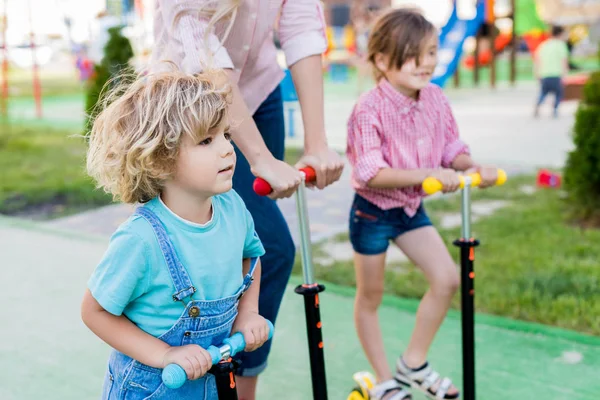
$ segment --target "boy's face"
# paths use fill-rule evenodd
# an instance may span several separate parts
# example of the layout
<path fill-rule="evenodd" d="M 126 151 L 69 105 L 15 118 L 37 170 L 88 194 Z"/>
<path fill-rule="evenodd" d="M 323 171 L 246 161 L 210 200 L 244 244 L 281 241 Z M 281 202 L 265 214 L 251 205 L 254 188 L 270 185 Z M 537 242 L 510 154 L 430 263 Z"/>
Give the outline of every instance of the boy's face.
<path fill-rule="evenodd" d="M 432 78 L 437 62 L 438 37 L 433 33 L 426 41 L 424 45 L 424 50 L 420 57 L 418 67 L 416 58 L 408 59 L 401 68 L 389 67 L 389 58 L 383 55 L 378 55 L 376 62 L 377 67 L 382 71 L 389 82 L 399 91 L 407 96 L 415 98 L 418 92 L 429 84 Z"/>
<path fill-rule="evenodd" d="M 229 133 L 220 128 L 197 142 L 188 135 L 183 135 L 179 154 L 177 159 L 173 183 L 192 195 L 202 197 L 207 197 L 227 192 L 233 188 L 232 179 L 235 167 L 236 157 Z"/>

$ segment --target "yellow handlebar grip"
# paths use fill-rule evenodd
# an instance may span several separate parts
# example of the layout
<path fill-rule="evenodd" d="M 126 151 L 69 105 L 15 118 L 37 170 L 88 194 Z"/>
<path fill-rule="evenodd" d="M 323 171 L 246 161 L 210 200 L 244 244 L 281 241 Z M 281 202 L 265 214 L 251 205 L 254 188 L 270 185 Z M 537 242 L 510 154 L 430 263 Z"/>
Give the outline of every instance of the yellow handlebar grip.
<path fill-rule="evenodd" d="M 472 187 L 476 187 L 480 185 L 481 183 L 481 177 L 479 173 L 474 173 L 469 175 L 471 178 L 471 185 Z"/>
<path fill-rule="evenodd" d="M 498 169 L 497 174 L 498 175 L 497 178 L 496 185 L 501 185 L 505 183 L 507 179 L 507 175 L 505 171 L 501 169 Z"/>
<path fill-rule="evenodd" d="M 424 180 L 422 185 L 423 189 L 426 193 L 430 195 L 435 193 L 441 190 L 443 186 L 438 180 L 432 177 L 429 177 Z M 507 179 L 507 175 L 505 171 L 501 169 L 498 169 L 497 174 L 498 175 L 496 183 L 497 186 L 501 185 L 505 183 Z M 480 185 L 481 181 L 481 176 L 477 173 L 473 173 L 475 174 L 470 174 L 471 180 L 471 186 L 476 187 Z M 464 188 L 465 180 L 463 176 L 459 176 L 460 182 L 460 188 Z"/>
<path fill-rule="evenodd" d="M 436 179 L 432 177 L 427 177 L 423 182 L 422 186 L 424 191 L 428 194 L 430 195 L 435 193 L 441 190 L 442 188 L 442 184 Z"/>

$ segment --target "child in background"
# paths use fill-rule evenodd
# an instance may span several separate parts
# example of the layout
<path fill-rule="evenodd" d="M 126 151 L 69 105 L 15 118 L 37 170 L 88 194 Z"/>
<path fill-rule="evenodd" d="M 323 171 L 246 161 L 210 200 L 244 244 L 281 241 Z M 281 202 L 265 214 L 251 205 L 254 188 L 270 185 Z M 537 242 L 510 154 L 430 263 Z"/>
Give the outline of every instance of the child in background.
<path fill-rule="evenodd" d="M 540 44 L 535 53 L 534 60 L 534 74 L 536 79 L 540 80 L 540 94 L 534 112 L 535 117 L 539 117 L 539 109 L 548 94 L 553 94 L 555 98 L 553 112 L 554 118 L 558 117 L 558 108 L 563 96 L 564 88 L 562 81 L 569 71 L 569 50 L 566 42 L 568 38 L 567 33 L 561 26 L 554 26 L 552 29 L 552 37 Z"/>
<path fill-rule="evenodd" d="M 268 339 L 269 328 L 265 319 L 258 314 L 260 267 L 258 259 L 265 251 L 255 232 L 253 221 L 242 200 L 232 189 L 232 178 L 236 160 L 228 129 L 228 111 L 229 91 L 219 74 L 208 72 L 195 76 L 171 71 L 144 77 L 106 99 L 104 110 L 97 117 L 92 128 L 87 162 L 88 172 L 104 190 L 126 203 L 143 203 L 112 236 L 107 250 L 90 278 L 82 305 L 82 319 L 90 330 L 112 347 L 101 399 L 210 399 L 217 400 L 214 377 L 206 374 L 212 363 L 206 348 L 211 345 L 218 345 L 233 332 L 243 332 L 247 351 L 254 351 Z M 189 380 L 178 390 L 165 388 L 161 378 L 162 369 L 171 362 L 180 365 L 186 372 Z"/>
<path fill-rule="evenodd" d="M 434 177 L 443 183 L 443 192 L 453 192 L 459 188 L 459 176 L 456 171 L 479 172 L 482 178 L 481 188 L 493 185 L 497 178 L 496 168 L 479 166 L 472 160 L 467 145 L 459 139 L 458 129 L 447 99 L 440 88 L 430 83 L 437 61 L 438 38 L 436 28 L 417 11 L 409 9 L 394 9 L 381 16 L 376 23 L 369 39 L 368 58 L 374 68 L 378 85 L 360 97 L 349 118 L 347 155 L 353 169 L 352 180 L 356 193 L 350 213 L 350 238 L 354 249 L 357 286 L 355 305 L 355 321 L 358 335 L 367 357 L 377 377 L 377 383 L 371 393 L 372 399 L 405 400 L 413 398 L 404 386 L 416 388 L 435 399 L 454 399 L 459 397 L 459 391 L 448 378 L 444 378 L 428 364 L 427 357 L 430 346 L 444 318 L 459 284 L 457 268 L 440 236 L 428 218 L 422 202 L 424 195 L 421 184 L 428 177 Z M 412 337 L 405 352 L 397 359 L 394 375 L 388 365 L 377 314 L 384 290 L 384 268 L 387 248 L 392 240 L 424 273 L 430 285 L 420 304 Z"/>

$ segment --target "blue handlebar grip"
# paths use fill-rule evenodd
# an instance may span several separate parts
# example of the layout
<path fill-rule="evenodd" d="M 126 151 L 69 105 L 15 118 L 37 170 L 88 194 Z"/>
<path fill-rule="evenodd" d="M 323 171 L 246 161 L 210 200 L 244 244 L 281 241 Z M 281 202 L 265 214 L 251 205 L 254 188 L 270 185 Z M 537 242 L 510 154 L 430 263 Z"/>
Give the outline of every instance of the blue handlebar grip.
<path fill-rule="evenodd" d="M 163 369 L 162 376 L 162 380 L 166 387 L 170 389 L 176 389 L 182 386 L 186 382 L 187 378 L 187 374 L 183 368 L 176 364 L 169 364 Z"/>
<path fill-rule="evenodd" d="M 269 327 L 269 334 L 268 339 L 271 339 L 273 337 L 274 331 L 274 327 L 271 321 L 270 320 L 266 320 Z"/>
<path fill-rule="evenodd" d="M 207 350 L 211 357 L 212 363 L 213 365 L 218 363 L 221 359 L 221 353 L 219 348 L 215 346 L 211 345 Z"/>
<path fill-rule="evenodd" d="M 162 370 L 162 380 L 166 387 L 170 389 L 176 389 L 184 385 L 187 379 L 187 374 L 183 368 L 176 364 L 169 364 Z M 228 344 L 231 349 L 231 356 L 233 356 L 244 349 L 246 345 L 242 334 L 238 332 L 229 338 L 224 340 L 223 344 Z M 210 346 L 207 350 L 211 356 L 213 364 L 219 363 L 221 356 L 220 349 L 215 346 Z M 271 321 L 267 320 L 269 328 L 269 339 L 272 338 L 274 331 L 274 327 Z"/>

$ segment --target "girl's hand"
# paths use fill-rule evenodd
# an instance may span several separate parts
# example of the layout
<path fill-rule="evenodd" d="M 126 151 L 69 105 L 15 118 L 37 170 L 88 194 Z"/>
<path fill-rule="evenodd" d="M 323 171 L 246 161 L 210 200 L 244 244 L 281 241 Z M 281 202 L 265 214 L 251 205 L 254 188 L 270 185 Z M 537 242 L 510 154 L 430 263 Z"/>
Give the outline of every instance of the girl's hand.
<path fill-rule="evenodd" d="M 337 152 L 327 147 L 324 147 L 315 151 L 307 151 L 298 162 L 295 167 L 298 169 L 308 166 L 312 167 L 316 173 L 316 182 L 306 183 L 307 188 L 315 186 L 319 189 L 323 189 L 327 186 L 337 181 L 340 177 L 343 171 L 344 165 L 342 158 Z"/>
<path fill-rule="evenodd" d="M 481 177 L 481 182 L 478 188 L 486 188 L 495 185 L 497 181 L 498 177 L 498 171 L 497 167 L 491 166 L 477 166 L 465 172 L 469 174 L 472 173 L 478 173 Z"/>
<path fill-rule="evenodd" d="M 212 366 L 212 360 L 209 352 L 197 345 L 193 344 L 190 345 L 170 347 L 163 356 L 163 368 L 170 364 L 176 364 L 183 368 L 185 371 L 189 380 L 195 380 L 201 378 L 209 371 Z"/>
<path fill-rule="evenodd" d="M 438 169 L 431 172 L 429 176 L 433 177 L 439 181 L 442 185 L 442 192 L 445 193 L 454 192 L 460 188 L 460 180 L 458 175 L 455 170 L 451 169 Z"/>
<path fill-rule="evenodd" d="M 269 327 L 266 320 L 256 312 L 248 311 L 239 313 L 233 325 L 232 332 L 240 332 L 243 334 L 246 345 L 245 351 L 250 352 L 255 350 L 263 345 L 268 340 L 269 334 Z"/>

